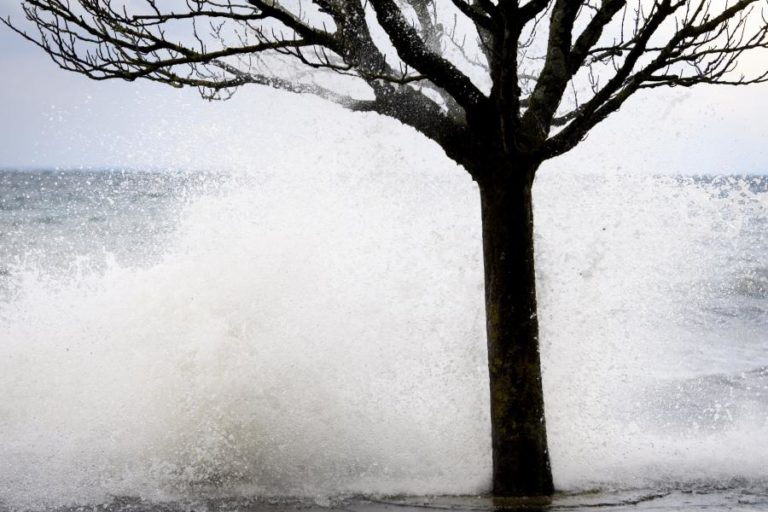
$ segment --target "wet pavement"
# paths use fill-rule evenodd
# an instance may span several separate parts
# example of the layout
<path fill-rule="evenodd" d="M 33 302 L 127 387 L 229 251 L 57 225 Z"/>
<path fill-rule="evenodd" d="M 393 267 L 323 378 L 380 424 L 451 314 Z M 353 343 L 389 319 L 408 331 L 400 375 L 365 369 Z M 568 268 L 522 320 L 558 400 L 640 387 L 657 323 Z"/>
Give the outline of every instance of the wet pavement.
<path fill-rule="evenodd" d="M 319 498 L 311 500 L 281 499 L 248 499 L 206 498 L 173 502 L 155 502 L 134 498 L 119 497 L 105 504 L 75 506 L 53 509 L 57 512 L 426 512 L 430 510 L 462 512 L 567 511 L 580 512 L 598 509 L 608 509 L 613 512 L 674 511 L 768 511 L 768 492 L 741 489 L 711 490 L 674 490 L 670 491 L 646 490 L 611 492 L 561 493 L 549 498 L 495 498 L 484 496 L 432 496 Z M 13 510 L 0 508 L 4 512 Z"/>

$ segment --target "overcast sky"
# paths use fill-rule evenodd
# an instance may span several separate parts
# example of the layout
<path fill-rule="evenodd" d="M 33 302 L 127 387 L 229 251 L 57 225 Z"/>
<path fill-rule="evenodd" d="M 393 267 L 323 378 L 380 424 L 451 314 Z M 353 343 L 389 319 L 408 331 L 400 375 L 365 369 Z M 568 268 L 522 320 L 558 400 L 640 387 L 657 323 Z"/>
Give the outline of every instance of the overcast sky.
<path fill-rule="evenodd" d="M 227 102 L 204 102 L 193 89 L 181 91 L 157 84 L 118 81 L 96 82 L 58 69 L 43 52 L 0 25 L 0 67 L 4 75 L 0 85 L 0 168 L 154 167 L 203 168 L 235 166 L 254 161 L 262 151 L 290 153 L 313 144 L 312 132 L 323 133 L 323 142 L 336 141 L 350 147 L 367 147 L 377 140 L 375 148 L 367 150 L 373 158 L 378 150 L 389 159 L 392 148 L 406 156 L 426 146 L 420 136 L 392 121 L 379 119 L 375 116 L 348 113 L 319 99 L 299 97 L 254 86 L 246 87 Z M 710 87 L 656 91 L 630 101 L 621 111 L 595 129 L 579 148 L 549 164 L 548 168 L 594 171 L 624 171 L 662 173 L 723 173 L 762 172 L 768 169 L 768 145 L 764 143 L 768 116 L 768 86 L 744 88 Z M 18 15 L 17 0 L 0 0 L 0 14 Z"/>

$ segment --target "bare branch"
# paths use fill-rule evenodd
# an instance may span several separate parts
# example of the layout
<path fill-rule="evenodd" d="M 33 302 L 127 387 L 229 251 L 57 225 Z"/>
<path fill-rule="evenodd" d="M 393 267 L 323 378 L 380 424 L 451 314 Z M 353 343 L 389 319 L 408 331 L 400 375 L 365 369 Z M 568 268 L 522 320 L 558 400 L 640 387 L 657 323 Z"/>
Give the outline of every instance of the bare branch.
<path fill-rule="evenodd" d="M 549 158 L 569 150 L 579 143 L 591 128 L 617 110 L 638 90 L 667 86 L 690 86 L 704 84 L 746 85 L 768 81 L 768 71 L 763 71 L 751 77 L 738 76 L 731 77 L 740 56 L 745 52 L 768 47 L 768 26 L 764 21 L 749 33 L 748 20 L 754 0 L 735 2 L 718 13 L 713 13 L 709 2 L 702 1 L 694 7 L 690 2 L 676 1 L 657 2 L 652 13 L 638 16 L 633 36 L 628 43 L 618 43 L 612 52 L 617 56 L 623 56 L 623 62 L 617 66 L 615 74 L 594 95 L 590 100 L 568 114 L 554 121 L 566 126 L 542 146 L 542 157 Z M 663 45 L 648 45 L 664 22 L 674 21 L 675 29 Z M 612 49 L 600 47 L 597 51 L 604 55 Z M 642 57 L 651 57 L 645 64 L 640 64 Z M 683 13 L 678 17 L 673 16 L 682 9 Z"/>
<path fill-rule="evenodd" d="M 398 7 L 394 0 L 371 0 L 379 23 L 387 33 L 401 59 L 423 74 L 427 76 L 439 87 L 449 92 L 463 108 L 468 109 L 475 107 L 484 102 L 485 98 L 469 78 L 460 71 L 451 63 L 439 55 L 432 52 L 426 45 L 417 32 L 407 21 Z"/>
<path fill-rule="evenodd" d="M 47 52 L 60 67 L 97 79 L 151 80 L 177 87 L 197 87 L 207 99 L 226 98 L 243 84 L 258 84 L 297 93 L 315 94 L 354 110 L 373 110 L 412 126 L 437 141 L 455 160 L 471 168 L 473 155 L 517 155 L 530 163 L 563 154 L 581 141 L 590 129 L 617 110 L 638 90 L 704 84 L 743 85 L 768 81 L 768 66 L 748 77 L 740 74 L 738 65 L 745 53 L 768 49 L 768 23 L 757 8 L 759 0 L 635 0 L 363 0 L 185 0 L 171 4 L 152 0 L 21 0 L 28 26 L 1 21 Z M 480 89 L 490 85 L 489 95 Z"/>

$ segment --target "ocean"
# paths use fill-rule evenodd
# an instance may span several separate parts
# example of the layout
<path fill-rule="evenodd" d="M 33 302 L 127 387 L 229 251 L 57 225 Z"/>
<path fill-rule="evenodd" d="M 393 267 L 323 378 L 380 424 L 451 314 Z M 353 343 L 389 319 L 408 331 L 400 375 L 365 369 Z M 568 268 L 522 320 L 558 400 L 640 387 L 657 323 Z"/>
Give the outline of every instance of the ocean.
<path fill-rule="evenodd" d="M 316 507 L 344 505 L 348 511 L 424 505 L 380 500 L 382 496 L 482 495 L 490 489 L 490 455 L 479 202 L 474 184 L 461 173 L 346 172 L 315 174 L 130 171 L 0 171 L 0 511 L 86 506 L 133 510 L 173 503 L 231 510 L 254 500 L 297 499 Z M 537 279 L 547 421 L 555 484 L 563 494 L 553 509 L 566 508 L 575 495 L 630 508 L 634 496 L 672 500 L 668 508 L 765 508 L 768 491 L 768 254 L 768 178 L 760 176 L 676 176 L 548 173 L 544 170 L 535 185 Z M 475 510 L 489 505 L 451 501 L 444 508 Z"/>

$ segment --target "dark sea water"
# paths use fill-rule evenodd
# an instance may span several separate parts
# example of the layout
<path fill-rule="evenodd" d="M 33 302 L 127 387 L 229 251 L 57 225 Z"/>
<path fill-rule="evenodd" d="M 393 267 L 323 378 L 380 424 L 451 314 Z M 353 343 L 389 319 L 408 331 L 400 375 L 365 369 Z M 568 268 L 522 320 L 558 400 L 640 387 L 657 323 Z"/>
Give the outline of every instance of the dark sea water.
<path fill-rule="evenodd" d="M 401 498 L 406 495 L 482 495 L 489 489 L 490 457 L 478 200 L 474 185 L 463 177 L 342 173 L 330 176 L 102 171 L 2 171 L 0 183 L 0 510 L 94 507 L 111 510 L 223 510 L 324 508 L 374 512 L 428 507 L 461 510 L 504 508 L 584 509 L 606 504 L 618 509 L 768 510 L 768 179 L 764 177 L 555 176 L 543 172 L 536 184 L 537 271 L 548 427 L 556 485 L 564 492 L 549 504 L 494 503 L 480 498 Z"/>

